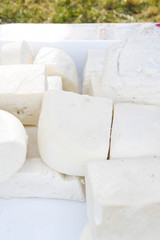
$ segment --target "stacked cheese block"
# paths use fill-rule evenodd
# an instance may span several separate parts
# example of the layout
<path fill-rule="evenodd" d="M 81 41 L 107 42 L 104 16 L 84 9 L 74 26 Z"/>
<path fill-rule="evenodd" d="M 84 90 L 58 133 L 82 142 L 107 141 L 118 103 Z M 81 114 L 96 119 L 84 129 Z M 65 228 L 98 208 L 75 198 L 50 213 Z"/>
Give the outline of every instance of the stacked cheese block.
<path fill-rule="evenodd" d="M 78 92 L 79 86 L 77 72 L 74 62 L 68 55 L 61 50 L 52 48 L 41 48 L 33 62 L 33 52 L 25 41 L 17 43 L 11 43 L 3 45 L 0 50 L 0 123 L 1 138 L 0 145 L 0 197 L 10 198 L 15 197 L 31 197 L 54 198 L 60 198 L 84 201 L 84 192 L 83 179 L 79 177 L 62 174 L 47 166 L 40 156 L 37 141 L 38 124 L 43 98 L 46 92 L 54 89 L 57 92 L 62 91 L 62 85 L 64 90 Z M 42 132 L 53 127 L 47 122 Z M 54 162 L 56 157 L 52 158 Z"/>
<path fill-rule="evenodd" d="M 109 162 L 103 158 L 99 161 L 94 161 L 88 164 L 86 171 L 86 186 L 87 206 L 88 222 L 81 236 L 80 240 L 122 240 L 135 239 L 158 240 L 160 236 L 159 222 L 160 222 L 160 122 L 160 40 L 155 34 L 148 36 L 142 31 L 141 33 L 124 41 L 115 43 L 109 47 L 106 51 L 93 50 L 89 51 L 87 60 L 83 75 L 82 92 L 94 96 L 104 97 L 113 101 L 113 111 L 110 141 Z M 93 65 L 93 58 L 97 60 Z"/>

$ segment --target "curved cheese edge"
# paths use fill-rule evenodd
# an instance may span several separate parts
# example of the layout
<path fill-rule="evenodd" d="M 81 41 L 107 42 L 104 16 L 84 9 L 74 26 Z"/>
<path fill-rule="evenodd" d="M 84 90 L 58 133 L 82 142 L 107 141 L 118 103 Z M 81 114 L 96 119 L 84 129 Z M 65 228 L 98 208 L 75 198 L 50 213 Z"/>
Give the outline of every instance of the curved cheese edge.
<path fill-rule="evenodd" d="M 0 182 L 2 182 L 6 180 L 16 173 L 23 165 L 25 161 L 26 157 L 27 147 L 27 136 L 24 128 L 20 121 L 15 117 L 11 114 L 5 111 L 1 110 L 0 111 Z"/>
<path fill-rule="evenodd" d="M 63 89 L 66 91 L 72 91 L 78 93 L 79 91 L 79 82 L 77 70 L 74 62 L 72 58 L 63 51 L 60 49 L 54 48 L 44 47 L 42 48 L 41 48 L 36 56 L 35 61 L 34 59 L 34 64 L 45 64 L 47 76 L 60 76 L 62 77 L 63 85 Z"/>
<path fill-rule="evenodd" d="M 30 47 L 26 41 L 21 41 L 23 42 L 17 42 L 9 43 L 2 45 L 1 49 L 0 50 L 0 64 L 5 65 L 25 64 L 32 64 L 33 62 L 33 53 Z"/>

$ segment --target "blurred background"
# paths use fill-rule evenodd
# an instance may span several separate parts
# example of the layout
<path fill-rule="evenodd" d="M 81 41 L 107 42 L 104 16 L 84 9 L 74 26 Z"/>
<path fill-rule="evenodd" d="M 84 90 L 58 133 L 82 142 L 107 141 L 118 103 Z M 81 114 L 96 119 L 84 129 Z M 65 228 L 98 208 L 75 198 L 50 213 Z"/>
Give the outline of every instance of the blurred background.
<path fill-rule="evenodd" d="M 115 0 L 57 0 L 53 1 L 49 0 L 19 0 L 15 1 L 5 0 L 0 0 L 0 24 L 7 23 L 103 23 L 112 23 L 139 22 L 160 22 L 160 0 L 121 0 L 123 1 Z"/>

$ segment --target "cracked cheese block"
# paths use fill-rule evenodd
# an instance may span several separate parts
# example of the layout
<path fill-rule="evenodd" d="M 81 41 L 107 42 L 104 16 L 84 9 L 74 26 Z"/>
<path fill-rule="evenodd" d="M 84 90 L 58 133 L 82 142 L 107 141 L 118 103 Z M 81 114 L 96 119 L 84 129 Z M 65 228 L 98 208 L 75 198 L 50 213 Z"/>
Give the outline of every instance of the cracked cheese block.
<path fill-rule="evenodd" d="M 24 125 L 37 125 L 41 108 L 43 94 L 47 88 L 45 70 L 45 66 L 41 65 L 31 65 L 10 65 L 0 66 L 0 109 L 5 110 L 11 113 L 17 117 Z"/>
<path fill-rule="evenodd" d="M 85 94 L 93 96 L 97 96 L 97 97 L 101 96 L 101 85 L 100 87 L 101 81 L 102 73 L 104 62 L 105 54 L 106 50 L 91 49 L 89 50 L 88 51 L 88 55 L 86 64 L 84 70 L 82 80 L 82 94 Z"/>
<path fill-rule="evenodd" d="M 87 194 L 87 211 L 89 222 L 93 236 L 92 240 L 104 240 L 108 239 L 113 240 L 136 240 L 134 239 L 140 240 L 144 239 L 149 240 L 159 240 L 160 232 L 159 224 L 160 214 L 160 173 L 160 158 L 138 159 L 114 160 L 93 162 L 88 166 L 86 182 Z"/>
<path fill-rule="evenodd" d="M 41 48 L 36 56 L 35 61 L 34 59 L 34 64 L 45 64 L 46 66 L 46 70 L 47 76 L 60 76 L 62 77 L 63 85 L 63 90 L 67 91 L 71 91 L 76 92 L 78 93 L 79 89 L 79 83 L 77 71 L 75 64 L 72 58 L 63 51 L 60 49 L 54 48 L 45 47 Z"/>
<path fill-rule="evenodd" d="M 47 78 L 48 90 L 54 90 L 52 89 L 62 90 L 62 78 L 59 76 L 48 76 Z"/>
<path fill-rule="evenodd" d="M 31 49 L 27 43 L 28 42 L 23 41 L 21 42 L 17 42 L 9 43 L 2 45 L 1 49 L 0 50 L 0 64 L 5 65 L 25 64 L 32 64 L 33 62 L 33 53 Z"/>
<path fill-rule="evenodd" d="M 79 177 L 66 176 L 48 168 L 41 160 L 40 158 L 30 158 L 32 159 L 27 159 L 23 167 L 16 173 L 6 181 L 0 184 L 0 197 L 5 198 L 27 198 L 31 197 L 48 198 L 57 198 L 74 200 L 81 201 L 85 200 L 83 179 Z"/>
<path fill-rule="evenodd" d="M 41 158 L 49 167 L 59 172 L 66 174 L 80 176 L 85 176 L 85 166 L 89 161 L 102 159 L 106 159 L 108 154 L 111 122 L 112 118 L 112 101 L 104 98 L 99 98 L 62 91 L 50 91 L 45 94 L 43 102 L 42 109 L 39 121 L 38 132 L 38 142 Z"/>
<path fill-rule="evenodd" d="M 0 183 L 6 180 L 14 174 L 22 167 L 24 163 L 26 158 L 27 146 L 27 136 L 24 128 L 21 122 L 14 116 L 6 111 L 0 110 Z"/>
<path fill-rule="evenodd" d="M 102 95 L 100 96 L 111 98 L 115 103 L 120 102 L 130 102 L 150 104 L 156 105 L 160 105 L 160 67 L 159 69 L 160 61 L 160 37 L 141 35 L 143 36 L 138 36 L 132 37 L 122 42 L 111 45 L 106 52 L 102 80 Z"/>
<path fill-rule="evenodd" d="M 28 159 L 33 158 L 38 158 L 40 157 L 39 152 L 37 141 L 37 137 L 38 127 L 34 126 L 25 126 L 25 128 L 28 138 L 27 154 L 27 157 Z"/>
<path fill-rule="evenodd" d="M 148 157 L 160 157 L 160 107 L 151 105 L 145 105 L 126 103 L 122 103 L 118 104 L 115 104 L 114 109 L 114 115 L 112 128 L 111 141 L 110 158 L 125 158 Z"/>

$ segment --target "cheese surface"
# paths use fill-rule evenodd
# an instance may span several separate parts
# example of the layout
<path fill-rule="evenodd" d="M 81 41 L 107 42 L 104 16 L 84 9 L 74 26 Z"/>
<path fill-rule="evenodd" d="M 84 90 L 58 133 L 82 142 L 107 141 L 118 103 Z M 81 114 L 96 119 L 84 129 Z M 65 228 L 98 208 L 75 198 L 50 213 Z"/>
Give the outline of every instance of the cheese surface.
<path fill-rule="evenodd" d="M 107 51 L 103 50 L 93 49 L 89 49 L 88 51 L 88 55 L 86 63 L 83 74 L 82 83 L 82 94 L 87 94 L 93 96 L 97 96 L 97 97 L 101 96 L 101 81 L 103 66 L 104 65 L 105 53 Z"/>
<path fill-rule="evenodd" d="M 27 157 L 28 159 L 33 158 L 38 158 L 40 157 L 39 152 L 37 141 L 37 137 L 38 127 L 34 126 L 25 126 L 25 128 L 28 138 L 27 153 Z"/>
<path fill-rule="evenodd" d="M 111 140 L 110 158 L 126 158 L 147 157 L 160 157 L 160 149 L 159 145 L 160 139 L 160 107 L 151 105 L 145 105 L 126 103 L 121 103 L 119 104 L 115 104 L 114 109 L 114 113 L 112 129 Z"/>
<path fill-rule="evenodd" d="M 62 173 L 79 176 L 85 176 L 85 167 L 86 163 L 93 160 L 106 159 L 108 154 L 112 113 L 112 101 L 107 99 L 93 97 L 62 91 L 50 91 L 45 94 L 38 128 L 38 142 L 41 158 L 51 168 Z"/>
<path fill-rule="evenodd" d="M 27 146 L 27 136 L 24 128 L 20 121 L 15 117 L 9 113 L 2 110 L 0 110 L 0 183 L 6 180 L 14 174 L 22 167 L 24 163 L 26 158 Z"/>
<path fill-rule="evenodd" d="M 35 61 L 34 59 L 34 64 L 45 64 L 46 66 L 46 70 L 47 76 L 62 76 L 63 88 L 65 91 L 70 91 L 77 92 L 78 94 L 79 88 L 79 83 L 77 71 L 75 64 L 72 58 L 63 51 L 60 49 L 54 48 L 45 47 L 41 48 L 36 56 Z"/>
<path fill-rule="evenodd" d="M 155 36 L 138 35 L 130 38 L 121 42 L 112 44 L 106 52 L 101 86 L 102 90 L 102 96 L 111 98 L 115 103 L 120 102 L 130 102 L 160 105 L 160 71 L 159 67 L 160 61 L 160 41 L 159 37 Z"/>
<path fill-rule="evenodd" d="M 64 89 L 62 87 L 62 78 L 59 76 L 48 76 L 47 79 L 48 90 L 54 90 L 55 89 L 60 90 Z"/>
<path fill-rule="evenodd" d="M 41 108 L 43 94 L 47 89 L 47 85 L 45 71 L 45 66 L 39 65 L 30 65 L 24 64 L 26 65 L 10 65 L 0 66 L 0 109 L 5 110 L 11 113 L 17 117 L 24 125 L 37 125 Z"/>
<path fill-rule="evenodd" d="M 5 198 L 27 198 L 31 197 L 46 198 L 54 198 L 67 199 L 81 201 L 85 200 L 84 190 L 84 186 L 81 178 L 77 177 L 67 176 L 59 173 L 49 168 L 42 162 L 40 158 L 30 158 L 32 159 L 27 159 L 24 165 L 15 175 L 11 177 L 6 181 L 0 184 L 0 197 Z"/>
<path fill-rule="evenodd" d="M 32 64 L 33 62 L 33 53 L 31 49 L 27 43 L 28 42 L 23 41 L 21 42 L 17 42 L 9 43 L 2 45 L 1 49 L 0 50 L 0 64 L 4 65 L 26 64 Z"/>
<path fill-rule="evenodd" d="M 88 166 L 87 175 L 87 210 L 89 222 L 93 235 L 93 240 L 104 240 L 108 239 L 113 240 L 122 240 L 120 239 L 129 240 L 127 239 L 133 240 L 137 239 L 140 240 L 144 239 L 151 240 L 158 240 L 160 235 L 159 221 L 160 217 L 160 193 L 158 189 L 160 188 L 160 177 L 159 173 L 160 169 L 160 159 L 156 158 L 142 159 L 139 158 L 135 159 L 127 159 L 93 162 Z"/>
<path fill-rule="evenodd" d="M 90 227 L 89 224 L 90 223 L 87 223 L 84 228 L 82 234 L 81 232 L 80 240 L 93 240 L 92 232 Z"/>

